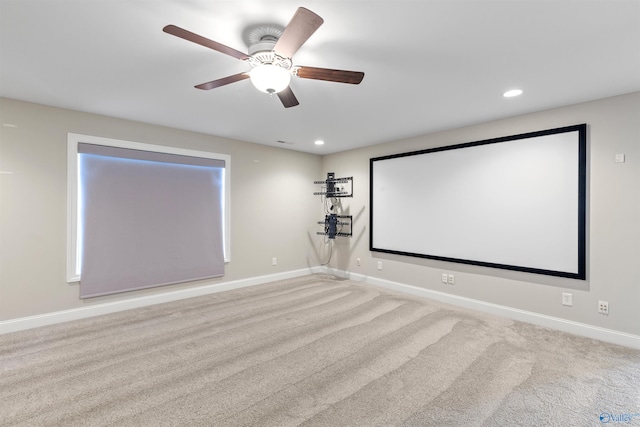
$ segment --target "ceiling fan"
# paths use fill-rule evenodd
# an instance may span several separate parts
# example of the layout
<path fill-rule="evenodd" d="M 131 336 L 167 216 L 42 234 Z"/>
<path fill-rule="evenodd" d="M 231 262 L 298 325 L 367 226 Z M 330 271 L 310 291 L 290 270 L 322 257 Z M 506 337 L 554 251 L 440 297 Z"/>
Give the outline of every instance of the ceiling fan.
<path fill-rule="evenodd" d="M 292 76 L 301 78 L 353 84 L 359 84 L 365 76 L 363 72 L 350 71 L 293 65 L 292 57 L 305 42 L 324 22 L 322 18 L 308 9 L 299 7 L 289 23 L 283 30 L 273 26 L 256 27 L 249 35 L 249 49 L 247 54 L 173 25 L 168 25 L 163 28 L 164 32 L 201 45 L 249 63 L 252 68 L 249 72 L 240 73 L 194 86 L 203 90 L 208 90 L 250 78 L 252 83 L 261 91 L 271 94 L 276 93 L 285 108 L 293 107 L 299 104 L 289 85 Z"/>

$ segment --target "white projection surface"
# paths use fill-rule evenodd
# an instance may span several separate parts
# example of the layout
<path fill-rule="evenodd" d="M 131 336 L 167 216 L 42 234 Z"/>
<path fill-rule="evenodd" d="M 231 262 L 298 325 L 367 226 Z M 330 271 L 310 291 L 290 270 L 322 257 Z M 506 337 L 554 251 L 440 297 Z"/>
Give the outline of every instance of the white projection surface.
<path fill-rule="evenodd" d="M 557 129 L 371 159 L 371 207 L 370 250 L 385 252 L 581 279 L 585 279 L 585 212 L 586 124 Z"/>

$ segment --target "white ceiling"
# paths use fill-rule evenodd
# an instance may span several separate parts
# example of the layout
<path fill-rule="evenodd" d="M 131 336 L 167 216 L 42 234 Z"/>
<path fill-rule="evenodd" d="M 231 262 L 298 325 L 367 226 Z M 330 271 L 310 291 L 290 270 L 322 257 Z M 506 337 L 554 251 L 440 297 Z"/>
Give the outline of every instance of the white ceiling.
<path fill-rule="evenodd" d="M 406 0 L 260 1 L 238 0 L 0 0 L 0 96 L 178 128 L 268 145 L 321 154 L 326 154 L 456 127 L 640 90 L 640 0 Z M 241 51 L 248 50 L 242 34 L 248 26 L 262 23 L 286 25 L 299 5 L 318 13 L 326 21 L 293 57 L 295 64 L 366 72 L 360 86 L 296 78 L 290 84 L 301 105 L 285 110 L 277 98 L 258 92 L 247 80 L 208 91 L 194 89 L 194 85 L 248 70 L 247 63 L 162 32 L 164 26 L 171 23 Z M 525 90 L 519 98 L 504 99 L 501 94 L 512 87 Z M 319 137 L 327 142 L 320 148 L 312 143 Z"/>

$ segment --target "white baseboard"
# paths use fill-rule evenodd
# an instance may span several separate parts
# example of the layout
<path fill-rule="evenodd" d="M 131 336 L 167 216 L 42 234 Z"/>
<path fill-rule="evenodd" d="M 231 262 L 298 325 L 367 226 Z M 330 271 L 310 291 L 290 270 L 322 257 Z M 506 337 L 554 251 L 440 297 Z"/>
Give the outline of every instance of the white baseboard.
<path fill-rule="evenodd" d="M 38 315 L 2 321 L 0 321 L 0 334 L 13 332 L 70 321 L 158 304 L 230 290 L 267 283 L 275 281 L 298 277 L 314 273 L 320 273 L 324 271 L 320 266 L 311 268 L 292 271 L 225 282 L 212 283 L 190 288 L 116 301 Z"/>
<path fill-rule="evenodd" d="M 168 302 L 277 281 L 317 273 L 325 273 L 367 284 L 377 286 L 412 295 L 501 316 L 508 318 L 632 348 L 640 349 L 640 336 L 581 323 L 477 300 L 363 275 L 321 267 L 304 269 L 226 282 L 206 284 L 198 287 L 168 292 L 55 312 L 3 321 L 0 321 L 0 334 L 13 332 L 106 314 Z"/>
<path fill-rule="evenodd" d="M 381 287 L 395 291 L 467 308 L 549 328 L 636 349 L 640 349 L 640 336 L 618 331 L 536 313 L 468 298 L 422 288 L 368 276 L 332 269 L 324 269 L 325 273 L 352 280 L 358 282 Z"/>

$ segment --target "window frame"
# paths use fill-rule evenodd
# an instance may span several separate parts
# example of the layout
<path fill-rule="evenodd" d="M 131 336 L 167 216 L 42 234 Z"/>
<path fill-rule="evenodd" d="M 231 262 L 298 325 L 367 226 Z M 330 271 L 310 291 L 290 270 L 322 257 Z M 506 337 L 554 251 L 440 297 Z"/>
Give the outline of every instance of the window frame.
<path fill-rule="evenodd" d="M 224 172 L 223 199 L 224 209 L 223 232 L 224 240 L 223 244 L 225 264 L 230 262 L 230 186 L 231 156 L 223 154 L 175 147 L 150 144 L 74 133 L 67 133 L 67 243 L 66 266 L 66 282 L 71 283 L 80 282 L 81 276 L 79 269 L 78 230 L 79 225 L 78 216 L 79 205 L 78 200 L 79 191 L 78 144 L 84 143 L 130 149 L 220 160 L 225 162 Z"/>

